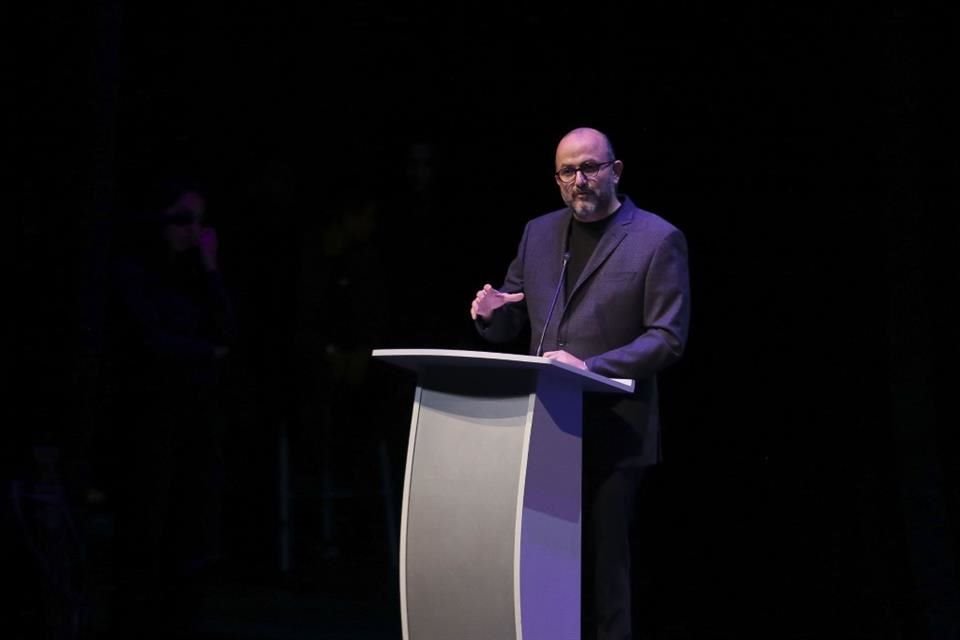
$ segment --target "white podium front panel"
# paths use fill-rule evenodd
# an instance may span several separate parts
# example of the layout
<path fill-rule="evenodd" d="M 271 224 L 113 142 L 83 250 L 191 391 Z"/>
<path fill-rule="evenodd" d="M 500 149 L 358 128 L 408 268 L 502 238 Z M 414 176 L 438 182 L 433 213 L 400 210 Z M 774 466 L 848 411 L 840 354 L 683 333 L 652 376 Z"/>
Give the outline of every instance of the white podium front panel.
<path fill-rule="evenodd" d="M 409 473 L 405 514 L 405 595 L 409 638 L 456 638 L 464 640 L 515 639 L 514 563 L 518 496 L 530 396 L 466 398 L 422 388 L 419 395 L 412 454 L 408 456 Z"/>

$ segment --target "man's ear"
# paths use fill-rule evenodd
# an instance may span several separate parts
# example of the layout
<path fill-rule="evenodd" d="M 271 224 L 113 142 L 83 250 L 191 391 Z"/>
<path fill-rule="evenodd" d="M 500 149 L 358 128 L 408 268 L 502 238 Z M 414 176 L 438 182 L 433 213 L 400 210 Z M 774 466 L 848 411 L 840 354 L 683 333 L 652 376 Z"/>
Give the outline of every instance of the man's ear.
<path fill-rule="evenodd" d="M 615 176 L 614 183 L 618 183 L 623 171 L 624 166 L 622 160 L 616 160 L 612 166 L 612 170 Z"/>

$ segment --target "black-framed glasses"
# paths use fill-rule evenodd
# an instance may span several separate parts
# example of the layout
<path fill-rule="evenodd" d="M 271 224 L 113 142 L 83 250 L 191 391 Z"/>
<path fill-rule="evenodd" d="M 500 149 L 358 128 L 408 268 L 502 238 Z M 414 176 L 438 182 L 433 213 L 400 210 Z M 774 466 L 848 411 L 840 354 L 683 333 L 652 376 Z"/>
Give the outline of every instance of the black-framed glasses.
<path fill-rule="evenodd" d="M 555 173 L 556 178 L 562 182 L 567 183 L 571 183 L 576 179 L 576 175 L 578 171 L 589 179 L 595 178 L 604 167 L 614 164 L 617 160 L 605 161 L 607 162 L 598 163 L 590 161 L 583 163 L 577 167 L 565 166 Z"/>

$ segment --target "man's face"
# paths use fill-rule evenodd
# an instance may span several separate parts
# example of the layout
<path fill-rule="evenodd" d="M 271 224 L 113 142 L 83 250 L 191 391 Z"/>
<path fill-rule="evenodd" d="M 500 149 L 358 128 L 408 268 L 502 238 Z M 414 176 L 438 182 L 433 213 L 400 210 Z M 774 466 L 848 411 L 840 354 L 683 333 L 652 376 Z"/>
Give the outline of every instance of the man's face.
<path fill-rule="evenodd" d="M 585 221 L 593 221 L 602 219 L 614 211 L 619 204 L 616 198 L 616 191 L 622 169 L 622 163 L 611 156 L 609 149 L 602 136 L 587 132 L 567 135 L 558 145 L 555 162 L 557 172 L 591 166 L 600 168 L 594 177 L 589 177 L 582 171 L 574 171 L 572 181 L 564 182 L 560 177 L 556 178 L 564 202 L 571 208 L 578 219 Z"/>

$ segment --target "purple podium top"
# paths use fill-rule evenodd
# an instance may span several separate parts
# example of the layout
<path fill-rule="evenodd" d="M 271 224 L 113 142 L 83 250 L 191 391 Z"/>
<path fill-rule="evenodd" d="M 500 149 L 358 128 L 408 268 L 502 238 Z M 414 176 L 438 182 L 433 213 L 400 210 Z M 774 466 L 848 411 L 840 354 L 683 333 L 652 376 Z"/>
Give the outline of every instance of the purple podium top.
<path fill-rule="evenodd" d="M 400 367 L 419 372 L 428 368 L 441 367 L 501 367 L 517 369 L 546 369 L 564 376 L 574 376 L 585 391 L 615 393 L 633 393 L 635 386 L 635 381 L 627 379 L 613 379 L 543 357 L 492 352 L 461 350 L 431 349 L 377 349 L 372 351 L 372 356 Z"/>

